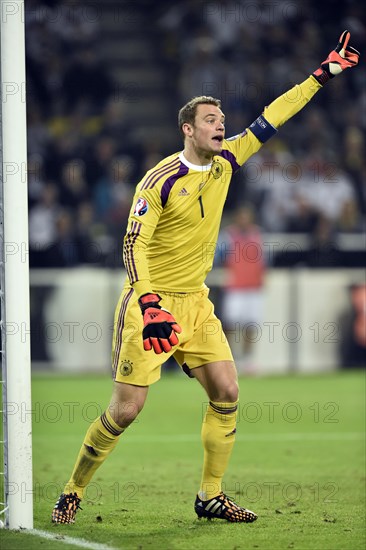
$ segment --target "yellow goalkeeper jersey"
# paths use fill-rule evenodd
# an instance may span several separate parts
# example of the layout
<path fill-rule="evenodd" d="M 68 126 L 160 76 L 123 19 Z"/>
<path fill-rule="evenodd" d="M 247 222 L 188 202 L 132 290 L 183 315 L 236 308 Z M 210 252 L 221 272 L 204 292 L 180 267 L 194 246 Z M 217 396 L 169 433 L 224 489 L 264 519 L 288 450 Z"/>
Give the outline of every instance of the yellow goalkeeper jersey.
<path fill-rule="evenodd" d="M 130 213 L 124 243 L 123 257 L 130 285 L 135 289 L 138 295 L 153 291 L 182 292 L 194 292 L 203 289 L 205 279 L 212 266 L 222 213 L 232 175 L 237 170 L 276 132 L 277 128 L 302 108 L 321 87 L 312 76 L 301 84 L 297 85 L 265 108 L 263 114 L 241 134 L 224 140 L 222 152 L 214 157 L 212 162 L 206 166 L 193 165 L 185 159 L 183 152 L 178 152 L 164 159 L 148 172 L 137 186 Z"/>

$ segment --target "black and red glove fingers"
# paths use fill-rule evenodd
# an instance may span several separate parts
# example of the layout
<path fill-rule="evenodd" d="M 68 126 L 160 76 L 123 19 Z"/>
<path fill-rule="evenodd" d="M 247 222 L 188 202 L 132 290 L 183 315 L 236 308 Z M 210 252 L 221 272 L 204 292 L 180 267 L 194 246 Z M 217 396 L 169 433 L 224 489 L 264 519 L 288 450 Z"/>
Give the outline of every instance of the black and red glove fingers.
<path fill-rule="evenodd" d="M 331 51 L 327 58 L 313 74 L 314 78 L 316 78 L 321 85 L 324 85 L 327 81 L 343 71 L 358 64 L 360 53 L 354 48 L 348 45 L 350 37 L 350 32 L 346 29 L 340 37 L 339 41 L 335 49 Z"/>
<path fill-rule="evenodd" d="M 162 308 L 159 304 L 161 297 L 157 294 L 146 294 L 140 297 L 138 301 L 143 315 L 143 321 L 144 325 L 143 332 L 143 346 L 146 351 L 153 349 L 156 354 L 171 351 L 172 347 L 179 342 L 177 335 L 183 331 L 170 312 Z"/>

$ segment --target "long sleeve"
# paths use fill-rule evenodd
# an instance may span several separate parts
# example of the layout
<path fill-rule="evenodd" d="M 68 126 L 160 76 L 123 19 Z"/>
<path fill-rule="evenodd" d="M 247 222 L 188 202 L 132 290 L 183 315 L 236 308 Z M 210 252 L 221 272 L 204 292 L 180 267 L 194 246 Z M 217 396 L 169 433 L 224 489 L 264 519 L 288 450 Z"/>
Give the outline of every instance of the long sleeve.
<path fill-rule="evenodd" d="M 170 192 L 176 181 L 188 172 L 188 168 L 183 166 L 177 154 L 173 154 L 162 161 L 147 173 L 137 186 L 129 216 L 126 234 L 124 240 L 123 257 L 130 284 L 134 289 L 138 297 L 142 295 L 153 291 L 152 284 L 155 278 L 151 276 L 151 263 L 156 255 L 152 242 L 156 237 L 157 228 Z M 164 252 L 169 255 L 169 248 Z M 157 254 L 163 254 L 160 249 Z"/>
<path fill-rule="evenodd" d="M 278 128 L 302 109 L 322 86 L 318 83 L 316 79 L 311 76 L 300 84 L 296 85 L 285 93 L 273 101 L 270 105 L 265 108 L 263 113 L 242 133 L 225 140 L 224 144 L 224 148 L 234 155 L 235 159 L 232 163 L 234 172 L 242 165 L 255 153 L 260 149 L 263 144 L 276 134 Z"/>
<path fill-rule="evenodd" d="M 156 187 L 150 190 L 138 191 L 135 195 L 128 222 L 126 234 L 124 240 L 123 253 L 123 257 L 129 280 L 131 285 L 139 296 L 151 292 L 151 285 L 149 269 L 146 252 L 147 247 L 154 232 L 160 216 L 162 209 L 160 198 Z"/>
<path fill-rule="evenodd" d="M 300 84 L 296 85 L 285 93 L 272 102 L 269 106 L 264 109 L 264 117 L 271 125 L 277 128 L 284 124 L 288 120 L 301 110 L 322 87 L 313 76 L 311 76 Z"/>

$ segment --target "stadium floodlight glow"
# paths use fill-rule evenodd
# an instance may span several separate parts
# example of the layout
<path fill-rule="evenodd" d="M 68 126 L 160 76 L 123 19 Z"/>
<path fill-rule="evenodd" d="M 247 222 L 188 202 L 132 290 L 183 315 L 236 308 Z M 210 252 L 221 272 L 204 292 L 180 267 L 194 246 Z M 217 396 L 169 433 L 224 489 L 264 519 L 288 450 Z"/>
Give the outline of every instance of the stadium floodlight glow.
<path fill-rule="evenodd" d="M 5 516 L 5 525 L 11 529 L 33 528 L 32 452 L 31 435 L 31 412 L 29 309 L 29 277 L 28 256 L 23 253 L 28 247 L 27 181 L 26 172 L 26 115 L 25 90 L 24 0 L 12 0 L 12 2 L 1 2 L 1 116 L 2 166 L 1 221 L 3 225 L 1 233 L 1 314 L 2 366 L 4 433 L 4 485 L 5 491 L 3 509 Z"/>

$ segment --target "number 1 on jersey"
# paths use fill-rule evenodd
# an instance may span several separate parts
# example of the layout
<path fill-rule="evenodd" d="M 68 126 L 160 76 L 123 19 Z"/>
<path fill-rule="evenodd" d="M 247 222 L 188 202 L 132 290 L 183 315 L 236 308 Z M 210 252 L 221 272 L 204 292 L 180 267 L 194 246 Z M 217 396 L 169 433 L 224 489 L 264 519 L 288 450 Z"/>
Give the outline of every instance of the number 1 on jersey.
<path fill-rule="evenodd" d="M 200 206 L 201 213 L 201 217 L 204 218 L 204 210 L 202 198 L 201 194 L 198 198 L 198 199 Z"/>

